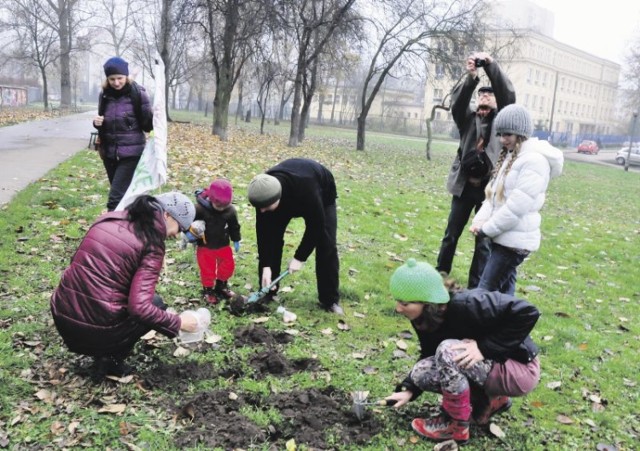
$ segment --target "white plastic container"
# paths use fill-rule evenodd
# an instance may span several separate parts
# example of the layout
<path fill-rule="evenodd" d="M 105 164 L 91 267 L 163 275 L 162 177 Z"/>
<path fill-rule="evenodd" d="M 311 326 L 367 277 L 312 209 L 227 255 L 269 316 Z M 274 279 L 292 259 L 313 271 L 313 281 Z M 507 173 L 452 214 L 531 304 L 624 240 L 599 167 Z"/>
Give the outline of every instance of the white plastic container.
<path fill-rule="evenodd" d="M 277 313 L 281 313 L 283 316 L 283 321 L 286 323 L 294 322 L 297 318 L 296 314 L 292 312 L 287 310 L 284 306 L 279 306 L 276 311 Z"/>
<path fill-rule="evenodd" d="M 182 344 L 187 344 L 202 341 L 205 332 L 209 327 L 211 320 L 211 316 L 210 311 L 206 308 L 200 308 L 195 311 L 191 310 L 187 310 L 183 313 L 190 313 L 195 317 L 198 325 L 195 332 L 188 332 L 181 330 L 179 334 L 179 339 Z"/>

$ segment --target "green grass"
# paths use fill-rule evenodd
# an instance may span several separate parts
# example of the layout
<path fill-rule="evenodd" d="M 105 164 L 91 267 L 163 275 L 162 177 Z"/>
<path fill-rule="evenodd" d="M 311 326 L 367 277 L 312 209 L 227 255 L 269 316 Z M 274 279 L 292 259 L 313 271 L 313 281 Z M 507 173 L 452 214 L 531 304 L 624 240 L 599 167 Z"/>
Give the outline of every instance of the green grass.
<path fill-rule="evenodd" d="M 256 284 L 254 214 L 245 197 L 247 184 L 255 174 L 292 155 L 315 158 L 333 169 L 338 184 L 339 238 L 342 301 L 350 331 L 339 331 L 335 317 L 318 310 L 312 258 L 302 271 L 284 281 L 293 291 L 281 295 L 283 304 L 299 316 L 295 328 L 301 332 L 283 351 L 287 359 L 317 358 L 325 370 L 319 375 L 303 372 L 288 378 L 183 381 L 186 387 L 177 393 L 171 386 L 144 393 L 134 385 L 94 386 L 68 376 L 75 358 L 63 347 L 50 318 L 48 300 L 79 241 L 106 202 L 107 182 L 94 152 L 82 151 L 21 192 L 0 211 L 0 419 L 0 440 L 11 449 L 82 446 L 93 449 L 120 448 L 131 444 L 142 448 L 173 449 L 172 435 L 185 426 L 172 421 L 167 399 L 177 404 L 204 390 L 227 389 L 258 394 L 329 385 L 348 391 L 366 388 L 374 398 L 386 396 L 410 369 L 418 352 L 416 340 L 409 340 L 408 359 L 394 359 L 397 333 L 411 328 L 407 322 L 393 313 L 394 304 L 388 291 L 388 278 L 401 261 L 413 257 L 434 263 L 447 219 L 450 198 L 443 185 L 456 146 L 436 142 L 429 162 L 424 157 L 424 140 L 367 134 L 367 152 L 354 151 L 354 131 L 312 127 L 304 144 L 296 149 L 286 148 L 287 124 L 269 128 L 267 137 L 256 136 L 258 120 L 232 130 L 229 143 L 220 143 L 208 135 L 208 126 L 185 135 L 183 124 L 170 129 L 169 186 L 188 192 L 208 184 L 214 176 L 225 175 L 233 181 L 243 234 L 242 250 L 232 282 L 236 291 L 249 291 Z M 507 436 L 502 440 L 489 436 L 474 437 L 466 449 L 593 449 L 600 443 L 635 450 L 640 432 L 638 405 L 640 287 L 640 177 L 620 169 L 565 161 L 564 176 L 551 182 L 543 215 L 543 245 L 519 269 L 518 294 L 536 304 L 543 314 L 531 336 L 541 346 L 542 380 L 536 391 L 515 401 L 512 411 L 496 420 Z M 211 328 L 223 338 L 218 349 L 193 354 L 181 360 L 171 356 L 175 346 L 166 339 L 150 354 L 161 361 L 210 364 L 215 368 L 243 361 L 255 351 L 249 348 L 233 349 L 233 331 L 251 321 L 217 310 Z M 167 270 L 157 291 L 179 310 L 196 304 L 199 288 L 197 268 L 192 251 L 180 252 L 169 242 Z M 386 429 L 367 449 L 396 449 L 399 438 L 408 441 L 413 434 L 405 416 L 391 410 L 382 411 Z M 474 247 L 470 234 L 461 238 L 452 275 L 464 283 Z M 277 412 L 246 411 L 261 427 L 280 420 Z M 425 411 L 421 404 L 436 405 L 436 395 L 426 394 L 405 409 L 413 416 Z M 284 255 L 291 255 L 302 233 L 302 223 L 293 222 Z M 129 406 L 122 415 L 98 413 L 100 406 L 116 402 Z M 265 326 L 271 330 L 285 329 L 275 313 Z M 55 395 L 53 399 L 40 400 L 36 394 L 45 388 Z M 558 422 L 560 414 L 571 419 L 571 425 Z M 320 332 L 331 327 L 331 336 Z M 68 430 L 77 421 L 73 434 Z"/>

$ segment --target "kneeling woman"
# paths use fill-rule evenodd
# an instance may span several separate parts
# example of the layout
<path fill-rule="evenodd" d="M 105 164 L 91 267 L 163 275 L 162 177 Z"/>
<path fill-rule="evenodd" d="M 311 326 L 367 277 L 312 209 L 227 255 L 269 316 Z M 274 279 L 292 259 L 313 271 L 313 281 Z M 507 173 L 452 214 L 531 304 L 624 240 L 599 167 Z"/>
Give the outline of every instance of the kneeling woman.
<path fill-rule="evenodd" d="M 139 197 L 124 211 L 105 213 L 93 224 L 80 244 L 51 299 L 51 310 L 56 327 L 70 351 L 94 357 L 96 362 L 94 379 L 99 380 L 107 374 L 122 376 L 131 370 L 124 365 L 124 361 L 140 338 L 152 329 L 169 337 L 175 337 L 181 330 L 194 331 L 197 326 L 196 318 L 189 314 L 176 315 L 165 311 L 166 306 L 160 297 L 155 294 L 155 289 L 163 264 L 166 238 L 175 236 L 182 230 L 188 229 L 195 216 L 195 207 L 183 193 L 171 192 L 154 197 L 145 195 Z"/>
<path fill-rule="evenodd" d="M 428 264 L 410 259 L 395 271 L 390 282 L 390 290 L 396 301 L 396 311 L 410 320 L 420 341 L 421 355 L 408 376 L 386 400 L 396 400 L 395 406 L 399 407 L 416 398 L 424 391 L 441 393 L 443 397 L 441 415 L 430 419 L 415 418 L 412 423 L 413 429 L 421 435 L 436 441 L 453 440 L 464 444 L 469 438 L 469 422 L 472 418 L 479 425 L 487 425 L 491 416 L 509 409 L 512 396 L 522 396 L 532 391 L 539 382 L 540 372 L 538 349 L 529 336 L 540 315 L 535 306 L 523 300 L 497 292 L 489 292 L 481 289 L 461 290 L 453 286 L 446 288 L 441 275 Z"/>

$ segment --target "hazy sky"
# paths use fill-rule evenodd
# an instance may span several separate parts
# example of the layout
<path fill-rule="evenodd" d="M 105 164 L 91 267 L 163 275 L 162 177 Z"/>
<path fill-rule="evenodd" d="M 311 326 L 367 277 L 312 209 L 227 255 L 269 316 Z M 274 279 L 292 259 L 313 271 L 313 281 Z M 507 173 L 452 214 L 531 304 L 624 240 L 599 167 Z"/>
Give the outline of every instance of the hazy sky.
<path fill-rule="evenodd" d="M 535 3 L 555 13 L 555 27 L 554 36 L 556 40 L 574 47 L 621 64 L 623 63 L 626 48 L 633 37 L 640 36 L 640 1 L 634 0 L 604 0 L 596 2 L 581 0 L 531 0 Z"/>

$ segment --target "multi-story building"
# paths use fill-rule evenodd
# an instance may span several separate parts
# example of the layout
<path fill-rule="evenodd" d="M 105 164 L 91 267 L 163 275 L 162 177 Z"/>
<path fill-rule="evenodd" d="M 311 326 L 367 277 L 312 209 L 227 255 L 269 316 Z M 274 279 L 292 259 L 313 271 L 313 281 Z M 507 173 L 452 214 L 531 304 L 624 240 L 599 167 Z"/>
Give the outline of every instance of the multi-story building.
<path fill-rule="evenodd" d="M 596 56 L 557 41 L 549 34 L 553 27 L 553 17 L 550 12 L 526 0 L 502 0 L 493 3 L 495 24 L 499 23 L 511 29 L 494 32 L 490 39 L 489 48 L 502 48 L 507 51 L 497 57 L 502 68 L 507 72 L 515 87 L 518 103 L 528 108 L 532 115 L 536 132 L 539 136 L 546 137 L 551 133 L 553 142 L 565 142 L 570 145 L 586 136 L 606 140 L 606 136 L 619 133 L 619 125 L 615 117 L 615 109 L 620 69 L 618 64 Z M 436 62 L 433 72 L 435 77 L 427 82 L 425 97 L 425 111 L 431 111 L 433 105 L 440 104 L 454 86 L 457 81 L 443 75 Z M 434 130 L 446 128 L 446 123 L 450 123 L 450 114 L 437 109 Z M 482 84 L 488 83 L 485 77 Z M 464 60 L 459 65 L 464 67 Z"/>

